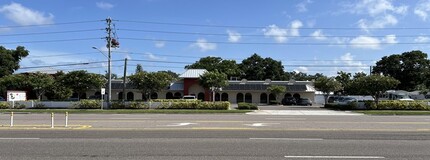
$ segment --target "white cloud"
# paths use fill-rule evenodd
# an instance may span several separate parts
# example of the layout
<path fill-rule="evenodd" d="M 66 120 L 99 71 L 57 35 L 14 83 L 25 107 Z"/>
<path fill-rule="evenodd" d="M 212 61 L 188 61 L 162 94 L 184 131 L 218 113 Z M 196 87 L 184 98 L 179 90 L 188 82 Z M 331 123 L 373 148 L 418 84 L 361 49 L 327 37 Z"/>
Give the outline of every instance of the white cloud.
<path fill-rule="evenodd" d="M 165 42 L 163 41 L 159 41 L 155 42 L 155 47 L 158 48 L 163 48 L 165 46 Z"/>
<path fill-rule="evenodd" d="M 146 54 L 145 52 L 145 57 L 151 60 L 164 60 L 167 58 L 161 57 L 159 57 L 153 54 L 154 53 L 147 52 Z"/>
<path fill-rule="evenodd" d="M 419 36 L 413 40 L 416 42 L 421 43 L 425 43 L 430 42 L 430 37 L 424 36 Z"/>
<path fill-rule="evenodd" d="M 286 29 L 280 28 L 277 26 L 273 24 L 274 25 L 271 25 L 262 30 L 263 31 L 265 36 L 268 37 L 273 37 L 278 43 L 282 43 L 286 41 L 287 39 L 288 30 Z"/>
<path fill-rule="evenodd" d="M 369 18 L 363 18 L 359 20 L 357 24 L 364 30 L 366 31 L 370 28 L 384 28 L 391 25 L 392 26 L 397 24 L 398 20 L 397 15 L 405 15 L 408 11 L 409 6 L 403 5 L 399 5 L 397 6 L 393 5 L 392 0 L 361 0 L 355 4 L 351 4 L 349 8 L 348 8 L 351 13 L 369 15 Z"/>
<path fill-rule="evenodd" d="M 318 40 L 326 40 L 327 38 L 322 32 L 322 30 L 317 30 L 315 31 L 310 35 L 315 39 Z"/>
<path fill-rule="evenodd" d="M 229 36 L 228 40 L 230 41 L 228 42 L 239 42 L 241 38 L 241 34 L 237 32 L 229 30 L 227 30 L 227 32 Z"/>
<path fill-rule="evenodd" d="M 377 17 L 370 21 L 365 19 L 360 19 L 358 22 L 359 27 L 365 30 L 368 30 L 368 28 L 383 28 L 386 26 L 390 25 L 392 26 L 397 24 L 398 22 L 397 18 L 390 14 L 385 14 L 387 15 Z"/>
<path fill-rule="evenodd" d="M 200 49 L 200 51 L 205 52 L 205 51 L 214 50 L 218 47 L 217 46 L 215 43 L 210 43 L 206 41 L 208 40 L 204 39 L 198 39 L 195 43 L 191 44 L 191 47 L 196 47 Z"/>
<path fill-rule="evenodd" d="M 392 34 L 388 35 L 386 35 L 385 38 L 382 39 L 383 42 L 391 44 L 395 44 L 398 43 L 397 38 L 396 40 L 396 35 Z"/>
<path fill-rule="evenodd" d="M 381 43 L 379 39 L 367 36 L 358 36 L 350 41 L 350 45 L 354 48 L 374 49 L 379 49 L 380 47 L 380 43 Z"/>
<path fill-rule="evenodd" d="M 357 3 L 358 4 L 352 5 L 354 6 L 351 11 L 355 13 L 364 14 L 368 14 L 371 16 L 377 16 L 381 14 L 384 14 L 388 12 L 391 12 L 399 14 L 406 14 L 407 10 L 408 10 L 408 6 L 404 5 L 401 5 L 397 7 L 393 5 L 391 0 L 362 0 Z"/>
<path fill-rule="evenodd" d="M 367 69 L 368 65 L 364 64 L 360 61 L 355 60 L 353 55 L 350 54 L 352 53 L 346 53 L 340 57 L 340 62 L 348 66 L 352 66 L 351 67 L 343 68 L 342 69 L 350 71 L 361 72 L 362 72 Z"/>
<path fill-rule="evenodd" d="M 300 12 L 306 12 L 308 11 L 307 6 L 309 4 L 314 3 L 310 0 L 306 0 L 296 5 L 297 11 Z"/>
<path fill-rule="evenodd" d="M 295 36 L 300 36 L 299 29 L 299 28 L 303 26 L 303 23 L 302 22 L 298 20 L 294 20 L 291 24 L 290 35 Z"/>
<path fill-rule="evenodd" d="M 3 13 L 9 20 L 13 21 L 18 24 L 23 25 L 35 25 L 46 24 L 50 24 L 54 23 L 53 21 L 54 15 L 49 13 L 50 14 L 45 15 L 45 13 L 30 9 L 23 6 L 21 4 L 12 2 L 12 3 L 8 5 L 4 5 L 0 7 L 0 13 Z"/>
<path fill-rule="evenodd" d="M 97 7 L 103 9 L 108 10 L 113 8 L 114 6 L 115 5 L 105 2 L 97 2 L 96 5 Z"/>
<path fill-rule="evenodd" d="M 426 21 L 428 16 L 428 12 L 430 12 L 430 0 L 421 0 L 420 2 L 416 4 L 416 6 L 414 10 L 414 13 L 418 16 L 424 21 Z"/>
<path fill-rule="evenodd" d="M 293 70 L 296 72 L 299 72 L 306 73 L 310 70 L 306 67 L 299 67 Z"/>

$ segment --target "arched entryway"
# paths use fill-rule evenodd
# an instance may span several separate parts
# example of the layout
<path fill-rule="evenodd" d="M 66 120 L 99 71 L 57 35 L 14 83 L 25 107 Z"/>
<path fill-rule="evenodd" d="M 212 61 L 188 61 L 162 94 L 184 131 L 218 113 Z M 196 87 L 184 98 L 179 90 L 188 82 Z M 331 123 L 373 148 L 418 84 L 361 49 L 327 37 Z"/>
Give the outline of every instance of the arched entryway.
<path fill-rule="evenodd" d="M 293 96 L 289 93 L 286 93 L 284 96 L 284 98 L 292 97 Z"/>
<path fill-rule="evenodd" d="M 118 100 L 123 100 L 123 92 L 119 92 L 118 95 Z"/>
<path fill-rule="evenodd" d="M 203 92 L 199 92 L 201 93 L 198 93 L 197 99 L 200 100 L 204 101 L 205 95 Z"/>
<path fill-rule="evenodd" d="M 166 94 L 166 99 L 173 99 L 174 98 L 173 93 L 169 92 L 167 93 Z"/>
<path fill-rule="evenodd" d="M 236 97 L 237 104 L 238 103 L 244 102 L 244 95 L 242 93 L 238 93 Z"/>
<path fill-rule="evenodd" d="M 260 96 L 260 103 L 265 104 L 267 103 L 267 94 L 265 93 L 261 93 Z"/>
<path fill-rule="evenodd" d="M 182 94 L 178 92 L 177 91 L 174 95 L 174 99 L 178 99 L 182 98 Z"/>
<path fill-rule="evenodd" d="M 276 96 L 273 94 L 269 94 L 269 103 L 276 103 Z"/>
<path fill-rule="evenodd" d="M 215 101 L 220 101 L 221 97 L 220 93 L 216 93 L 215 96 Z"/>
<path fill-rule="evenodd" d="M 150 97 L 152 98 L 150 99 L 158 99 L 158 94 L 156 93 L 152 93 Z"/>
<path fill-rule="evenodd" d="M 228 101 L 228 94 L 226 93 L 222 93 L 221 96 L 221 100 L 224 101 Z"/>
<path fill-rule="evenodd" d="M 250 93 L 246 93 L 245 96 L 245 102 L 248 103 L 252 103 L 252 94 Z"/>
<path fill-rule="evenodd" d="M 132 92 L 128 92 L 127 95 L 127 101 L 133 101 L 134 99 L 134 93 Z"/>
<path fill-rule="evenodd" d="M 292 96 L 296 99 L 300 99 L 301 98 L 300 94 L 296 93 Z"/>

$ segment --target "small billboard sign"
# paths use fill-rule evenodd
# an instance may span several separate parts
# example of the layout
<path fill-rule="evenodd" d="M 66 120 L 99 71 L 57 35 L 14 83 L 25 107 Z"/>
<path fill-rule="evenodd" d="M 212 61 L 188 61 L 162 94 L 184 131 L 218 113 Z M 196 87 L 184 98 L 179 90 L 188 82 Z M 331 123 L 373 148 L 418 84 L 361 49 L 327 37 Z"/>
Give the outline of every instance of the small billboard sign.
<path fill-rule="evenodd" d="M 25 91 L 16 91 L 11 90 L 7 91 L 7 101 L 25 101 L 27 100 L 26 93 Z"/>

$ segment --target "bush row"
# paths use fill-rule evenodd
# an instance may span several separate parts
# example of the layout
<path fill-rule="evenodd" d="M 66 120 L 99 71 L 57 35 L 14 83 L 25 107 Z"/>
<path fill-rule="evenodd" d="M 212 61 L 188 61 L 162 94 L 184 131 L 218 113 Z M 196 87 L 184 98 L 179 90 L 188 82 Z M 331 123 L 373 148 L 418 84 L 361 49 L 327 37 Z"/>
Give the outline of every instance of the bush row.
<path fill-rule="evenodd" d="M 11 104 L 8 102 L 0 102 L 0 109 L 10 109 L 12 108 L 12 104 Z M 16 103 L 14 105 L 14 109 L 21 109 L 25 108 L 25 105 L 24 104 Z"/>
<path fill-rule="evenodd" d="M 238 104 L 238 108 L 236 109 L 243 110 L 258 110 L 258 106 L 256 104 L 241 102 L 239 103 Z"/>
<path fill-rule="evenodd" d="M 427 105 L 427 102 L 421 101 L 407 101 L 392 100 L 388 101 L 381 101 L 377 104 L 373 101 L 364 101 L 364 103 L 365 109 L 376 110 L 430 110 L 430 106 Z M 353 102 L 346 105 L 327 104 L 326 103 L 324 107 L 331 108 L 340 109 L 351 110 L 358 109 L 358 104 L 357 102 Z"/>
<path fill-rule="evenodd" d="M 211 110 L 228 110 L 230 107 L 230 103 L 228 102 L 210 102 L 192 101 L 187 101 L 183 102 L 163 102 L 156 108 L 161 109 L 192 109 Z"/>
<path fill-rule="evenodd" d="M 149 109 L 149 105 L 143 102 L 132 102 L 128 103 L 118 102 L 113 102 L 110 107 L 112 108 L 110 109 Z"/>
<path fill-rule="evenodd" d="M 153 102 L 186 102 L 195 101 L 199 101 L 201 100 L 193 99 L 154 99 L 150 101 Z"/>
<path fill-rule="evenodd" d="M 367 109 L 384 110 L 430 110 L 430 108 L 427 104 L 422 102 L 408 101 L 399 101 L 393 100 L 395 101 L 382 101 L 377 104 L 374 102 L 365 102 L 365 105 Z"/>

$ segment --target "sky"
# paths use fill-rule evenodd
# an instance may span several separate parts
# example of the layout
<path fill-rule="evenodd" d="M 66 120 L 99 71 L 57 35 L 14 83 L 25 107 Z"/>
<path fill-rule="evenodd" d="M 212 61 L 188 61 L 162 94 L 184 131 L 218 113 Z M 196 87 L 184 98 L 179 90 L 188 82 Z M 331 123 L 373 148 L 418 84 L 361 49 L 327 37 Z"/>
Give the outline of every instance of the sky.
<path fill-rule="evenodd" d="M 109 0 L 12 0 L 0 0 L 0 45 L 12 50 L 19 46 L 23 46 L 30 51 L 29 56 L 20 61 L 21 68 L 16 73 L 40 71 L 47 72 L 85 70 L 95 73 L 104 74 L 108 68 L 106 38 L 107 17 L 112 19 L 112 35 L 120 44 L 119 48 L 112 48 L 112 73 L 122 76 L 124 69 L 124 59 L 127 58 L 127 75 L 133 74 L 137 64 L 142 65 L 144 70 L 153 71 L 170 70 L 179 74 L 184 72 L 184 66 L 191 64 L 206 56 L 214 56 L 236 61 L 238 63 L 256 53 L 264 58 L 269 57 L 283 63 L 285 71 L 294 71 L 310 74 L 321 73 L 333 77 L 338 71 L 369 73 L 370 67 L 384 56 L 417 50 L 429 53 L 430 35 L 430 0 L 233 0 L 125 0 L 121 1 Z"/>

